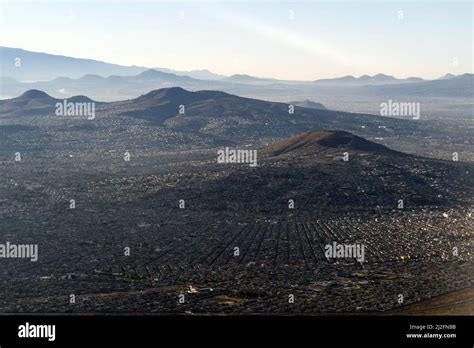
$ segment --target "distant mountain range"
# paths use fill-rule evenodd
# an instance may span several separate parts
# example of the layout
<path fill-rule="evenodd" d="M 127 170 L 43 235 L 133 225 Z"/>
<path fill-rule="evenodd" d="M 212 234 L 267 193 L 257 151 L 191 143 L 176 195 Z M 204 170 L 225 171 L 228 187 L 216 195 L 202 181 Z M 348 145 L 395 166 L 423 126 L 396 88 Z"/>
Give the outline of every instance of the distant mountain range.
<path fill-rule="evenodd" d="M 35 82 L 20 82 L 9 76 L 0 77 L 1 96 L 9 96 L 18 95 L 30 89 L 39 89 L 58 97 L 66 97 L 79 94 L 86 94 L 97 100 L 116 100 L 132 98 L 158 88 L 180 87 L 192 90 L 219 90 L 243 96 L 253 96 L 261 98 L 272 97 L 280 95 L 285 96 L 336 95 L 349 96 L 358 99 L 358 95 L 391 98 L 410 98 L 414 96 L 427 97 L 472 97 L 472 88 L 473 74 L 446 77 L 436 80 L 422 80 L 417 82 L 413 79 L 397 80 L 391 76 L 379 74 L 372 77 L 361 77 L 357 79 L 352 76 L 328 80 L 320 80 L 313 83 L 285 82 L 271 79 L 257 78 L 246 75 L 235 75 L 217 80 L 202 80 L 169 72 L 147 69 L 135 75 L 126 76 L 116 75 L 105 77 L 95 74 L 86 74 L 77 79 L 61 76 L 49 81 Z M 320 102 L 294 101 L 294 105 L 311 108 L 324 108 Z"/>
<path fill-rule="evenodd" d="M 381 74 L 377 74 L 373 76 L 363 75 L 358 78 L 351 75 L 344 76 L 344 77 L 329 79 L 322 79 L 314 81 L 314 83 L 323 84 L 329 84 L 336 85 L 340 84 L 347 85 L 371 85 L 400 83 L 425 81 L 424 79 L 417 77 L 411 77 L 404 79 L 399 79 L 395 77 L 390 75 Z"/>
<path fill-rule="evenodd" d="M 229 77 L 225 77 L 222 81 L 229 82 L 248 84 L 263 84 L 274 83 L 279 81 L 275 79 L 265 78 L 256 77 L 244 74 L 236 74 Z"/>
<path fill-rule="evenodd" d="M 78 78 L 88 74 L 97 75 L 103 77 L 107 77 L 113 75 L 119 75 L 123 76 L 136 75 L 150 68 L 137 66 L 127 66 L 108 63 L 91 59 L 76 58 L 59 55 L 29 51 L 18 48 L 0 47 L 0 66 L 1 76 L 5 76 L 10 77 L 18 81 L 48 81 L 59 77 Z M 154 70 L 175 74 L 179 76 L 187 76 L 202 79 L 218 79 L 223 78 L 226 76 L 215 74 L 205 69 L 199 70 L 181 71 L 164 68 L 155 68 Z"/>
<path fill-rule="evenodd" d="M 58 77 L 63 77 L 78 78 L 88 74 L 95 74 L 103 76 L 114 75 L 135 75 L 147 69 L 146 68 L 135 66 L 125 66 L 107 63 L 90 59 L 75 58 L 59 55 L 44 53 L 33 52 L 17 48 L 0 47 L 0 70 L 2 76 L 7 76 L 19 81 L 42 81 L 51 80 Z"/>
<path fill-rule="evenodd" d="M 456 77 L 456 75 L 449 73 L 447 74 L 446 74 L 439 78 L 439 80 L 448 79 L 450 79 Z"/>
<path fill-rule="evenodd" d="M 371 86 L 364 86 L 368 89 L 372 89 L 373 94 L 398 96 L 403 95 L 415 97 L 465 97 L 472 98 L 474 95 L 474 74 L 464 74 L 456 76 L 449 74 L 437 80 L 428 81 L 424 81 L 417 83 L 404 83 L 387 85 Z"/>
<path fill-rule="evenodd" d="M 319 109 L 324 108 L 362 113 L 380 113 L 380 103 L 390 100 L 404 102 L 419 102 L 422 106 L 423 117 L 440 119 L 453 118 L 467 119 L 472 118 L 473 74 L 454 75 L 449 73 L 435 80 L 426 80 L 416 77 L 401 79 L 386 74 L 366 75 L 358 77 L 350 76 L 312 81 L 287 81 L 240 74 L 229 76 L 218 75 L 207 70 L 177 71 L 165 68 L 150 69 L 136 66 L 129 67 L 86 59 L 80 59 L 32 52 L 11 48 L 0 47 L 0 99 L 11 98 L 31 89 L 41 90 L 56 98 L 65 98 L 77 95 L 86 95 L 94 100 L 107 101 L 117 101 L 134 98 L 160 88 L 180 87 L 190 91 L 209 90 L 217 90 L 244 97 L 291 103 L 300 107 Z M 16 66 L 16 58 L 20 58 L 20 66 Z"/>
<path fill-rule="evenodd" d="M 206 69 L 190 70 L 183 71 L 181 70 L 176 70 L 165 68 L 156 67 L 152 69 L 155 70 L 175 74 L 179 76 L 188 76 L 196 79 L 205 80 L 219 80 L 224 78 L 227 76 L 214 73 Z"/>
<path fill-rule="evenodd" d="M 256 77 L 244 74 L 237 74 L 230 76 L 217 74 L 205 69 L 182 71 L 159 67 L 151 68 L 140 66 L 127 66 L 90 59 L 76 58 L 59 55 L 29 51 L 18 48 L 0 47 L 0 76 L 11 78 L 19 82 L 24 81 L 46 81 L 58 78 L 68 78 L 77 79 L 89 74 L 104 77 L 108 77 L 112 75 L 127 76 L 137 75 L 147 70 L 159 71 L 165 73 L 173 74 L 177 76 L 186 76 L 200 80 L 222 80 L 228 82 L 248 84 L 260 84 L 282 82 L 299 82 L 297 81 L 284 81 L 271 78 Z M 357 78 L 351 75 L 335 78 L 314 80 L 313 83 L 322 84 L 354 84 L 358 85 L 415 82 L 427 81 L 418 77 L 411 77 L 404 79 L 399 79 L 393 76 L 380 73 L 373 76 L 363 75 Z M 452 74 L 447 74 L 439 79 L 448 79 L 456 76 Z"/>

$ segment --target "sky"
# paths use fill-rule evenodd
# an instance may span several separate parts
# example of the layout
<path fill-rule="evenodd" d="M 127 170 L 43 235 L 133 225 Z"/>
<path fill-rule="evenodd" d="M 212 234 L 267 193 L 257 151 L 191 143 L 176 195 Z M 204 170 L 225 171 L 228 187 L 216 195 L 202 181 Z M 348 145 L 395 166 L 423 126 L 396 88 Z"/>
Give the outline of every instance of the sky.
<path fill-rule="evenodd" d="M 473 1 L 400 1 L 396 2 L 378 1 L 211 1 L 92 1 L 36 1 L 0 0 L 0 46 L 20 48 L 32 51 L 95 59 L 117 64 L 167 68 L 179 70 L 207 69 L 223 75 L 242 74 L 292 80 L 311 80 L 341 76 L 383 73 L 403 77 L 417 76 L 429 79 L 439 77 L 447 73 L 459 74 L 473 71 Z"/>

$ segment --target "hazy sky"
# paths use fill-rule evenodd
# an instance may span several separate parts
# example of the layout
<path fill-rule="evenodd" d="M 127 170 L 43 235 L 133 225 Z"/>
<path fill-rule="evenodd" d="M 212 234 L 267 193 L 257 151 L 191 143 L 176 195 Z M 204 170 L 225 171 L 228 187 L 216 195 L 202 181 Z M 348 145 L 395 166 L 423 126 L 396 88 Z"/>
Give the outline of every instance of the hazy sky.
<path fill-rule="evenodd" d="M 473 3 L 469 1 L 438 2 L 434 1 L 389 2 L 375 1 L 290 2 L 274 1 L 189 1 L 177 2 L 155 1 L 142 2 L 132 1 L 34 1 L 26 2 L 1 0 L 0 45 L 4 46 L 84 58 L 89 58 L 126 65 L 136 65 L 186 70 L 206 68 L 214 72 L 228 75 L 238 73 L 283 79 L 311 80 L 335 76 L 385 73 L 401 77 L 416 76 L 427 78 L 436 78 L 449 72 L 455 74 L 473 71 Z"/>

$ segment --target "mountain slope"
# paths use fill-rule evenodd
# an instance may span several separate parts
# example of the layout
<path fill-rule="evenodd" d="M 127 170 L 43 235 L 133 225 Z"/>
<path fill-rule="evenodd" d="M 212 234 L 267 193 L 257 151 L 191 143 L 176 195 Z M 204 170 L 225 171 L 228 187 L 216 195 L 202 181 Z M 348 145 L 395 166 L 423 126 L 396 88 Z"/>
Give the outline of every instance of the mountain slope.
<path fill-rule="evenodd" d="M 0 47 L 0 70 L 2 76 L 8 76 L 19 81 L 44 81 L 54 79 L 58 77 L 79 78 L 88 74 L 92 74 L 104 77 L 114 75 L 129 76 L 139 74 L 150 69 L 145 67 L 137 66 L 126 66 L 90 59 L 77 58 L 59 55 L 29 51 L 20 48 Z M 156 68 L 152 70 L 175 75 L 181 77 L 187 76 L 193 78 L 207 80 L 216 80 L 226 77 L 222 75 L 215 74 L 205 69 L 199 70 L 181 71 L 164 68 Z M 15 66 L 18 58 L 21 69 Z"/>
<path fill-rule="evenodd" d="M 2 75 L 6 75 L 21 81 L 27 81 L 50 80 L 60 76 L 78 78 L 86 74 L 95 74 L 103 76 L 115 75 L 135 75 L 147 69 L 143 67 L 118 65 L 90 59 L 74 58 L 60 55 L 56 55 L 29 51 L 17 48 L 0 47 L 0 71 L 2 71 Z M 21 69 L 12 64 L 19 58 Z"/>
<path fill-rule="evenodd" d="M 320 109 L 324 110 L 327 109 L 323 104 L 311 101 L 312 100 L 306 100 L 302 101 L 293 101 L 289 102 L 289 104 L 301 107 L 313 109 Z"/>

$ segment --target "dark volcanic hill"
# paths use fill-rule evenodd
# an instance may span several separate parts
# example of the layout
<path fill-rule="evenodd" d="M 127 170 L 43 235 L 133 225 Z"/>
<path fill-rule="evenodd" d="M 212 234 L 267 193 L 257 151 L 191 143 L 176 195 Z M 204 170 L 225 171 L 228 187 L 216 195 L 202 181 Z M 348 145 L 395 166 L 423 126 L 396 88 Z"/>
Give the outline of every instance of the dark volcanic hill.
<path fill-rule="evenodd" d="M 29 90 L 16 98 L 0 101 L 0 113 L 40 113 L 51 112 L 54 105 L 59 99 L 54 98 L 43 92 L 39 90 Z"/>
<path fill-rule="evenodd" d="M 271 141 L 310 129 L 337 129 L 349 131 L 366 136 L 375 136 L 389 132 L 423 131 L 419 124 L 404 120 L 396 120 L 379 116 L 348 113 L 325 110 L 296 107 L 293 114 L 289 110 L 289 105 L 284 103 L 271 102 L 241 97 L 218 91 L 203 91 L 191 92 L 178 87 L 152 91 L 137 98 L 121 102 L 109 103 L 110 107 L 117 113 L 124 116 L 142 119 L 149 121 L 155 125 L 176 131 L 196 132 L 226 138 L 233 141 L 258 138 L 262 141 Z"/>
<path fill-rule="evenodd" d="M 300 133 L 285 139 L 275 142 L 264 149 L 264 152 L 273 156 L 277 156 L 285 154 L 303 154 L 307 155 L 314 152 L 318 152 L 323 148 L 351 151 L 360 151 L 369 152 L 375 154 L 382 154 L 403 155 L 384 146 L 367 140 L 344 131 L 307 131 L 309 132 Z"/>
<path fill-rule="evenodd" d="M 268 218 L 309 217 L 346 213 L 375 213 L 382 214 L 397 211 L 399 201 L 403 199 L 404 209 L 412 211 L 445 209 L 452 206 L 468 206 L 472 198 L 472 180 L 469 173 L 471 169 L 468 164 L 434 160 L 402 154 L 347 132 L 333 131 L 313 131 L 298 134 L 257 150 L 258 165 L 254 168 L 245 163 L 219 163 L 203 172 L 197 172 L 185 177 L 180 177 L 181 184 L 173 188 L 166 188 L 149 197 L 154 202 L 174 201 L 172 197 L 183 197 L 191 210 L 221 210 L 232 216 L 252 218 L 256 213 Z M 289 209 L 289 200 L 294 200 L 295 209 Z M 347 161 L 343 160 L 343 153 L 349 154 Z"/>
<path fill-rule="evenodd" d="M 38 90 L 29 90 L 18 97 L 5 100 L 0 100 L 0 114 L 13 115 L 45 115 L 43 114 L 53 115 L 55 111 L 55 106 L 57 102 L 62 102 L 66 99 L 68 102 L 79 103 L 86 103 L 84 102 L 102 104 L 82 95 L 78 96 L 74 96 L 63 99 L 54 98 L 42 91 Z"/>

